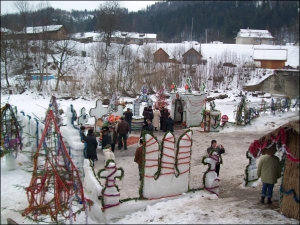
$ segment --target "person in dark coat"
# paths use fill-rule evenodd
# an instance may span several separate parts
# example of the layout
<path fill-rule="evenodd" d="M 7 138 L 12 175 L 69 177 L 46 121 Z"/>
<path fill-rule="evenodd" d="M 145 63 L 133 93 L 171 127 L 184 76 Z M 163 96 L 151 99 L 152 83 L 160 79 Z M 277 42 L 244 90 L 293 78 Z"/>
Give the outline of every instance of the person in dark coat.
<path fill-rule="evenodd" d="M 93 167 L 94 165 L 94 161 L 96 161 L 98 160 L 97 153 L 96 148 L 97 150 L 98 144 L 97 140 L 94 134 L 94 130 L 89 128 L 87 136 L 85 137 L 85 141 L 87 145 L 86 156 L 86 158 L 91 160 L 93 162 L 92 165 Z"/>
<path fill-rule="evenodd" d="M 121 121 L 119 123 L 117 127 L 118 139 L 118 148 L 120 151 L 123 146 L 124 146 L 124 150 L 127 150 L 127 141 L 129 129 L 129 124 L 125 121 L 124 117 L 121 117 Z M 123 144 L 122 142 L 123 140 Z"/>
<path fill-rule="evenodd" d="M 163 126 L 164 116 L 164 108 L 163 106 L 160 110 L 161 117 L 160 118 L 160 130 L 163 130 Z"/>
<path fill-rule="evenodd" d="M 109 128 L 109 132 L 111 136 L 111 146 L 112 152 L 114 152 L 116 143 L 117 143 L 117 138 L 118 136 L 114 126 L 110 126 Z"/>
<path fill-rule="evenodd" d="M 163 117 L 163 131 L 166 132 L 167 131 L 166 122 L 168 118 L 169 114 L 168 109 L 165 108 L 164 110 Z"/>
<path fill-rule="evenodd" d="M 217 141 L 216 140 L 212 140 L 211 143 L 211 145 L 207 150 L 208 155 L 211 155 L 213 151 L 216 151 L 217 152 L 220 157 L 221 155 L 221 154 L 225 153 L 225 149 L 224 149 L 223 145 L 217 145 Z M 215 169 L 216 172 L 218 177 L 219 177 L 220 165 L 221 164 L 222 164 L 222 161 L 220 161 L 220 163 L 217 163 Z"/>
<path fill-rule="evenodd" d="M 144 122 L 146 122 L 146 121 L 149 117 L 149 108 L 147 105 L 145 108 L 144 106 L 143 114 L 142 114 L 144 118 Z"/>
<path fill-rule="evenodd" d="M 131 126 L 133 114 L 130 108 L 127 108 L 127 111 L 123 113 L 124 117 L 125 117 L 125 121 L 129 124 L 129 129 L 130 127 L 129 132 L 130 134 L 131 132 Z"/>
<path fill-rule="evenodd" d="M 149 118 L 152 124 L 152 121 L 154 117 L 152 106 L 149 106 L 148 109 L 148 120 Z"/>
<path fill-rule="evenodd" d="M 174 131 L 174 121 L 171 116 L 172 115 L 169 115 L 166 121 L 166 131 L 169 131 L 173 133 Z"/>
<path fill-rule="evenodd" d="M 101 131 L 102 133 L 102 150 L 109 144 L 111 144 L 111 135 L 109 133 L 109 129 L 106 125 L 105 127 L 103 127 Z"/>
<path fill-rule="evenodd" d="M 85 126 L 81 126 L 80 128 L 80 132 L 81 142 L 85 143 L 84 142 L 84 140 L 86 136 L 85 133 L 85 128 L 86 130 Z"/>

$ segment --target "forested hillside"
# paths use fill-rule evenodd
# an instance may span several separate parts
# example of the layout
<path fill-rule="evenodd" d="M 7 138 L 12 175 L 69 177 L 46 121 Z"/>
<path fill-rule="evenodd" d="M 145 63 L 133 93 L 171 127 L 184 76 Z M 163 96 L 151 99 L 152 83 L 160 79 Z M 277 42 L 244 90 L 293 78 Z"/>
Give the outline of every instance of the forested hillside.
<path fill-rule="evenodd" d="M 156 33 L 158 40 L 170 43 L 174 43 L 193 40 L 204 43 L 215 41 L 220 41 L 226 43 L 235 43 L 235 38 L 239 29 L 265 29 L 270 31 L 275 38 L 275 44 L 296 43 L 299 39 L 299 1 L 166 1 L 162 2 L 158 2 L 144 10 L 129 13 L 126 8 L 120 8 L 116 28 L 121 31 L 148 33 Z M 83 10 L 81 11 L 74 10 L 68 11 L 48 7 L 32 10 L 21 11 L 17 14 L 11 14 L 1 15 L 1 27 L 5 27 L 19 32 L 25 26 L 35 26 L 61 24 L 65 25 L 70 33 L 96 31 L 101 31 L 100 23 L 102 19 L 98 8 L 92 11 Z"/>

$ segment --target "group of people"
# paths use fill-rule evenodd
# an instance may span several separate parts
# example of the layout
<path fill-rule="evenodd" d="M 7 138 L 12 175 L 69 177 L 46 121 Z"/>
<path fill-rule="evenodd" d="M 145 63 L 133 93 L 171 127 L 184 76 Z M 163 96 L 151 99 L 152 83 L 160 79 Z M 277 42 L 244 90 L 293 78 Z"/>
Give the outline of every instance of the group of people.
<path fill-rule="evenodd" d="M 158 131 L 158 128 L 163 131 L 165 132 L 169 131 L 174 132 L 174 121 L 171 116 L 167 108 L 161 107 L 160 109 L 156 107 L 153 111 L 152 106 L 146 106 L 143 111 L 144 123 L 142 130 L 145 128 L 148 130 L 147 127 L 150 127 L 151 130 L 150 131 Z M 148 122 L 150 121 L 151 123 Z M 153 130 L 152 129 L 153 126 Z"/>
<path fill-rule="evenodd" d="M 94 129 L 92 128 L 89 129 L 86 136 L 85 131 L 86 130 L 85 126 L 81 126 L 80 129 L 81 142 L 85 143 L 84 158 L 89 159 L 93 162 L 92 166 L 94 166 L 94 162 L 98 160 L 97 153 L 97 149 L 100 142 L 101 144 L 102 151 L 104 149 L 110 148 L 113 153 L 115 150 L 116 144 L 117 146 L 120 151 L 123 147 L 125 151 L 126 149 L 127 151 L 127 141 L 128 135 L 131 131 L 129 123 L 125 121 L 125 117 L 121 117 L 121 121 L 118 123 L 116 127 L 112 125 L 102 127 L 99 139 L 95 136 Z"/>

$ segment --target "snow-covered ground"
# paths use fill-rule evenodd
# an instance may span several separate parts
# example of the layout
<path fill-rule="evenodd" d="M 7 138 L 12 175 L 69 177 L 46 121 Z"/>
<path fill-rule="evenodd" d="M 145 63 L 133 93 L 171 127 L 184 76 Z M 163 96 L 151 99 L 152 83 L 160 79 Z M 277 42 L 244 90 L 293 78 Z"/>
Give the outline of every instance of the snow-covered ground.
<path fill-rule="evenodd" d="M 172 200 L 164 199 L 161 202 L 151 206 L 147 206 L 145 209 L 111 222 L 109 223 L 126 224 L 140 224 L 145 223 L 154 224 L 158 223 L 163 224 L 235 224 L 233 223 L 242 224 L 299 224 L 299 221 L 288 218 L 274 210 L 268 208 L 263 210 L 253 206 L 247 201 L 242 203 L 249 206 L 241 209 L 239 205 L 241 203 L 234 198 L 226 198 L 218 197 L 206 191 L 198 191 L 194 193 L 188 193 L 177 199 Z M 28 205 L 26 191 L 19 186 L 27 187 L 31 179 L 31 168 L 28 168 L 29 163 L 27 158 L 24 154 L 20 153 L 17 158 L 17 168 L 14 170 L 7 170 L 5 157 L 1 158 L 1 224 L 7 224 L 7 218 L 11 218 L 20 224 L 28 224 L 33 223 L 21 215 L 20 210 L 24 210 Z M 299 109 L 291 108 L 289 112 L 278 113 L 274 116 L 269 111 L 262 113 L 260 117 L 253 120 L 252 125 L 237 127 L 229 125 L 220 131 L 220 134 L 238 133 L 245 132 L 269 132 L 277 127 L 290 121 L 299 118 Z M 40 119 L 45 117 L 45 112 L 48 107 L 51 96 L 41 96 L 27 91 L 20 95 L 1 95 L 1 108 L 6 102 L 17 107 L 18 111 L 23 110 L 26 115 L 30 115 Z M 226 92 L 228 98 L 215 100 L 216 108 L 229 117 L 229 122 L 234 122 L 234 111 L 240 100 L 240 91 L 236 90 Z M 74 100 L 58 100 L 59 107 L 66 112 L 67 107 L 72 104 L 77 113 L 84 106 L 89 113 L 89 109 L 95 107 L 96 100 L 85 100 L 81 98 Z M 247 102 L 254 107 L 260 107 L 261 98 L 255 97 L 247 93 Z M 86 221 L 85 213 L 81 213 L 72 224 L 84 224 Z M 232 162 L 238 162 L 240 155 L 230 155 Z M 88 218 L 88 224 L 96 224 L 100 222 Z M 200 135 L 195 131 L 193 138 L 197 139 Z M 209 96 L 213 96 L 223 93 L 221 90 L 219 94 L 211 92 Z M 274 121 L 277 123 L 275 127 L 269 124 Z M 269 104 L 272 98 L 264 98 Z M 193 145 L 193 151 L 197 151 L 197 145 Z M 116 161 L 121 161 L 125 159 L 120 156 Z M 93 118 L 90 118 L 89 123 L 94 124 Z M 128 101 L 133 99 L 127 98 L 123 99 Z M 65 115 L 63 114 L 64 123 L 66 120 Z M 242 172 L 245 167 L 239 168 Z M 211 138 L 215 134 L 209 134 Z M 66 225 L 70 222 L 66 220 Z M 292 103 L 296 102 L 292 99 Z M 192 129 L 197 130 L 197 127 Z M 271 96 L 267 94 L 266 97 Z"/>

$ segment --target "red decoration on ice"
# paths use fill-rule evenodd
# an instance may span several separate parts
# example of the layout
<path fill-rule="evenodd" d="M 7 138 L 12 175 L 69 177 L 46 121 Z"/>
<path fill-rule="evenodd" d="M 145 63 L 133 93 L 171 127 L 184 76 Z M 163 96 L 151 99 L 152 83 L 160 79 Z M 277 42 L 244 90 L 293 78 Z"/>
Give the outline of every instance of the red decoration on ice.
<path fill-rule="evenodd" d="M 82 211 L 86 210 L 86 202 L 93 203 L 84 197 L 83 185 L 82 184 L 79 173 L 69 155 L 62 138 L 56 119 L 52 110 L 48 110 L 45 121 L 45 127 L 36 152 L 34 156 L 34 166 L 32 178 L 29 187 L 26 188 L 29 204 L 22 214 L 23 217 L 31 213 L 34 215 L 35 219 L 42 214 L 46 215 L 50 215 L 52 220 L 56 221 L 58 214 L 59 214 L 68 219 L 75 217 L 76 213 L 69 215 L 69 199 L 75 196 L 80 203 L 82 203 Z M 57 140 L 55 147 L 51 148 L 53 146 L 44 146 L 49 142 L 46 138 L 47 133 L 52 130 L 53 125 L 54 127 L 56 136 L 53 140 Z M 42 168 L 38 168 L 38 159 L 40 156 L 45 158 L 45 162 Z M 41 147 L 45 147 L 45 155 L 40 153 Z"/>

